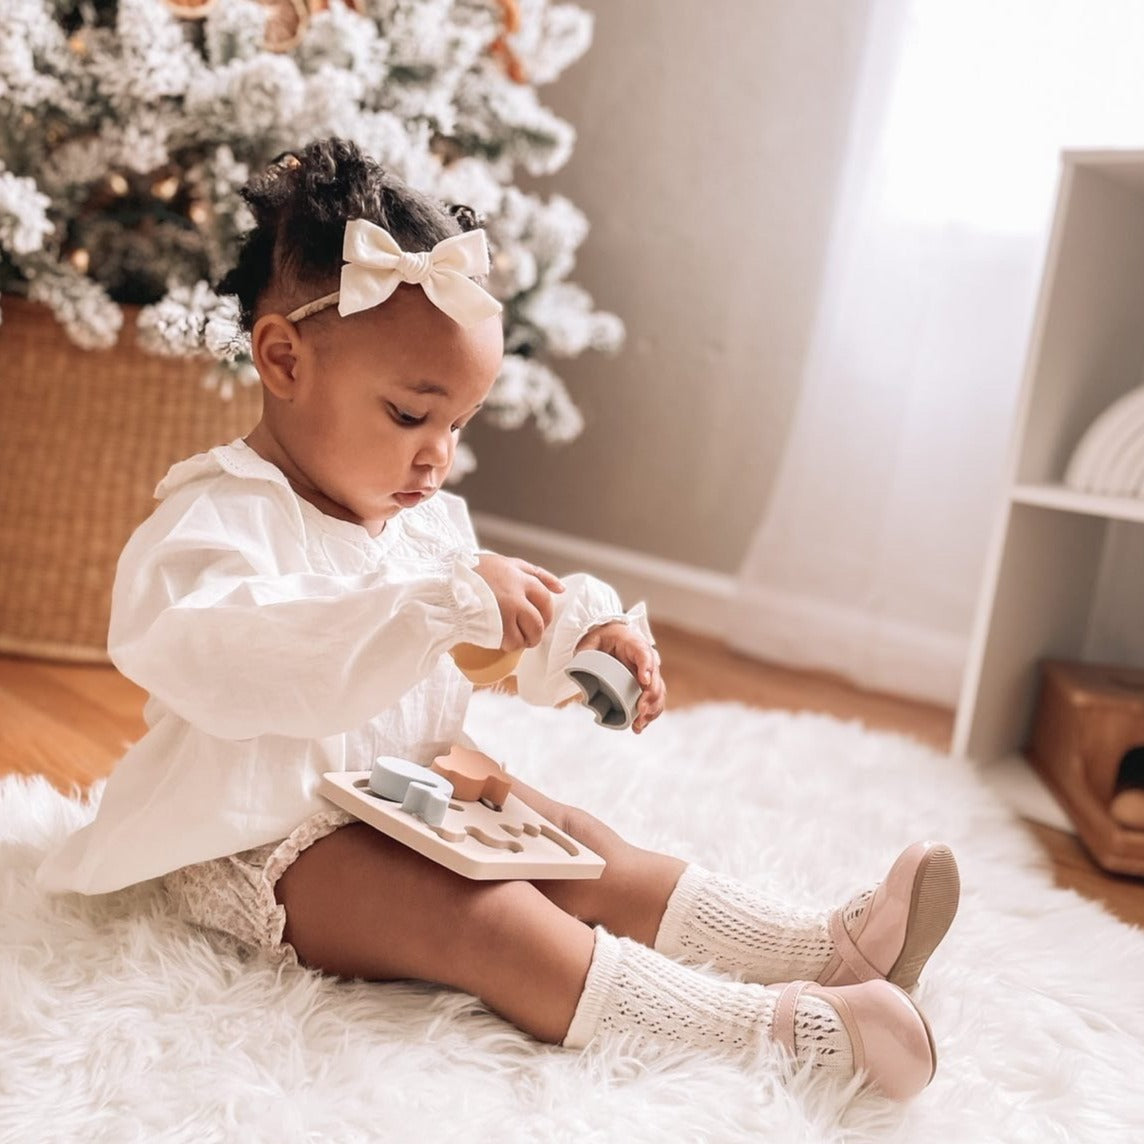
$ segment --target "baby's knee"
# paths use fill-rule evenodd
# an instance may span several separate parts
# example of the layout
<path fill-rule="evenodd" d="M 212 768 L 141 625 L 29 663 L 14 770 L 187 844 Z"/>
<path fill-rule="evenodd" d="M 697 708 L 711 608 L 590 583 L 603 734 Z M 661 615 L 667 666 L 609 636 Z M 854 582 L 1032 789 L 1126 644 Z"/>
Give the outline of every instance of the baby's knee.
<path fill-rule="evenodd" d="M 629 846 L 620 835 L 592 814 L 576 806 L 557 804 L 557 812 L 550 816 L 552 823 L 566 835 L 597 853 L 606 860 L 618 859 Z"/>
<path fill-rule="evenodd" d="M 490 981 L 499 980 L 506 974 L 526 977 L 536 969 L 538 955 L 551 941 L 557 916 L 550 901 L 530 882 L 517 880 L 467 883 L 450 903 L 448 931 L 441 935 L 442 960 L 448 964 L 447 976 L 440 980 L 483 997 Z M 560 909 L 559 916 L 567 922 L 570 918 Z"/>
<path fill-rule="evenodd" d="M 572 838 L 593 849 L 597 849 L 596 842 L 605 846 L 621 841 L 618 835 L 594 816 L 581 808 L 563 803 L 514 778 L 513 791 L 530 809 L 543 816 L 558 829 Z"/>
<path fill-rule="evenodd" d="M 527 881 L 515 880 L 491 881 L 466 881 L 459 886 L 450 906 L 449 930 L 453 941 L 467 950 L 503 948 L 504 943 L 518 937 L 534 911 L 535 887 Z"/>

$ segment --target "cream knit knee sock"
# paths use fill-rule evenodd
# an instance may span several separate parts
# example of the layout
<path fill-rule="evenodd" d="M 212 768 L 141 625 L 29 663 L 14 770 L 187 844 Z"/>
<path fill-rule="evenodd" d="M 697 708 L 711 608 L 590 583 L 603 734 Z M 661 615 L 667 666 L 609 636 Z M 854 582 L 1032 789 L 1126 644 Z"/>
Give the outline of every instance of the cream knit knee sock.
<path fill-rule="evenodd" d="M 656 1045 L 679 1045 L 731 1054 L 756 1054 L 770 1039 L 771 1020 L 780 989 L 721 980 L 686 967 L 631 939 L 617 937 L 598 927 L 595 931 L 595 947 L 585 986 L 563 1044 L 571 1048 L 582 1048 L 596 1036 L 625 1036 Z M 795 1011 L 795 1060 L 801 1064 L 812 1061 L 814 1068 L 848 1078 L 854 1072 L 851 1042 L 834 1008 L 825 999 L 805 993 L 799 997 Z"/>
<path fill-rule="evenodd" d="M 835 950 L 827 925 L 830 911 L 811 912 L 794 910 L 733 879 L 713 873 L 695 864 L 687 866 L 669 900 L 653 946 L 657 951 L 693 964 L 711 964 L 722 971 L 743 976 L 746 980 L 766 984 L 796 980 L 816 981 Z M 853 897 L 843 910 L 846 924 L 860 913 L 873 893 L 873 888 Z"/>

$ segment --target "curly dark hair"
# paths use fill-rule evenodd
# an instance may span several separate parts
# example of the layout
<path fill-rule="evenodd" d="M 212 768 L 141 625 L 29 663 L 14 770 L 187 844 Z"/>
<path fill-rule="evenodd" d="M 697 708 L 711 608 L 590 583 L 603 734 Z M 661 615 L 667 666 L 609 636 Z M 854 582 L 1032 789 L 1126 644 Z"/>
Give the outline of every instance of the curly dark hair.
<path fill-rule="evenodd" d="M 481 226 L 482 219 L 468 206 L 441 204 L 410 187 L 360 150 L 355 143 L 334 136 L 310 143 L 300 151 L 281 154 L 264 171 L 250 178 L 239 192 L 254 216 L 255 226 L 243 236 L 235 267 L 218 283 L 218 293 L 238 295 L 243 329 L 252 330 L 260 300 L 273 288 L 291 297 L 304 293 L 316 295 L 336 289 L 341 267 L 344 227 L 349 218 L 364 218 L 387 229 L 404 251 L 426 251 L 444 238 Z"/>

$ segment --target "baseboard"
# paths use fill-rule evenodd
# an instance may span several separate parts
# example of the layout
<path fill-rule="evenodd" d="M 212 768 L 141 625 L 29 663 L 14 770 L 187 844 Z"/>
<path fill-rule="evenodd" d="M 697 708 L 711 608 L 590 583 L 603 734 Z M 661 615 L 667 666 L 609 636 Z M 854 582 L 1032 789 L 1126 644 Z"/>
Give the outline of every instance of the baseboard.
<path fill-rule="evenodd" d="M 627 606 L 644 599 L 652 617 L 689 631 L 720 637 L 724 634 L 738 581 L 733 576 L 646 554 L 638 551 L 511 520 L 487 513 L 473 512 L 473 520 L 480 542 L 488 547 L 541 564 L 558 575 L 580 570 L 595 575 L 613 585 Z"/>
<path fill-rule="evenodd" d="M 862 687 L 954 707 L 958 699 L 969 639 L 893 622 L 814 599 L 740 583 L 737 577 L 477 511 L 472 518 L 482 545 L 539 563 L 559 574 L 584 570 L 613 584 L 626 604 L 646 600 L 651 617 L 689 631 L 725 639 L 732 648 L 766 661 L 839 674 Z"/>
<path fill-rule="evenodd" d="M 756 657 L 793 666 L 837 673 L 865 688 L 953 707 L 957 705 L 969 639 L 889 620 L 818 599 L 782 592 L 765 586 L 740 584 L 735 607 L 735 624 L 726 631 L 730 646 Z"/>

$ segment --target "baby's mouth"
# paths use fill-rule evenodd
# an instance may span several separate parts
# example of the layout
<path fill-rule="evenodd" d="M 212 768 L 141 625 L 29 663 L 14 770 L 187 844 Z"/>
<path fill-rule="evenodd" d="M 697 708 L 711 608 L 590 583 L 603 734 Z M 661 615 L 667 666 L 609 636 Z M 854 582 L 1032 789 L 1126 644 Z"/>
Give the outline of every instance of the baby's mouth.
<path fill-rule="evenodd" d="M 427 498 L 437 491 L 436 486 L 427 486 L 419 488 L 395 492 L 392 497 L 403 507 L 410 507 Z"/>

